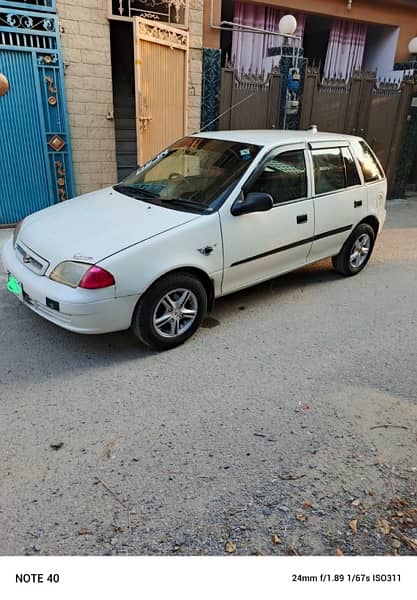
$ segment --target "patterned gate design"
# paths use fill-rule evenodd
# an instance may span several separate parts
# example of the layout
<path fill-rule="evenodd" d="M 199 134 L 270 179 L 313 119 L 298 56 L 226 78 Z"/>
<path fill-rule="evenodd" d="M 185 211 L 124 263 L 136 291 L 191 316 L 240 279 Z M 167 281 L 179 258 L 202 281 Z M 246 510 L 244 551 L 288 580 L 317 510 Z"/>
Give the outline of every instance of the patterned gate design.
<path fill-rule="evenodd" d="M 73 184 L 70 145 L 63 81 L 63 65 L 59 39 L 58 19 L 52 12 L 55 7 L 55 0 L 29 0 L 24 2 L 0 0 L 0 70 L 9 80 L 9 92 L 0 98 L 0 225 L 13 224 L 33 212 L 73 196 Z M 19 9 L 23 6 L 32 8 L 31 12 Z"/>
<path fill-rule="evenodd" d="M 186 133 L 187 121 L 187 104 L 188 56 L 189 40 L 187 32 L 164 24 L 135 17 L 134 22 L 135 57 L 136 109 L 138 147 L 138 163 L 143 164 L 164 148 Z"/>
<path fill-rule="evenodd" d="M 378 81 L 373 73 L 355 73 L 349 83 L 338 79 L 320 82 L 319 69 L 312 67 L 307 69 L 304 87 L 300 120 L 300 129 L 306 129 L 312 124 L 318 125 L 319 130 L 358 135 L 365 138 L 377 154 L 386 172 L 390 190 L 393 188 L 404 135 L 407 125 L 407 118 L 410 108 L 411 100 L 417 89 L 413 81 L 405 81 L 400 85 L 395 83 Z"/>
<path fill-rule="evenodd" d="M 230 62 L 222 69 L 221 80 L 220 115 L 219 124 L 219 129 L 254 129 L 279 128 L 280 112 L 281 84 L 281 75 L 278 68 L 274 67 L 266 79 L 263 74 L 239 74 Z"/>

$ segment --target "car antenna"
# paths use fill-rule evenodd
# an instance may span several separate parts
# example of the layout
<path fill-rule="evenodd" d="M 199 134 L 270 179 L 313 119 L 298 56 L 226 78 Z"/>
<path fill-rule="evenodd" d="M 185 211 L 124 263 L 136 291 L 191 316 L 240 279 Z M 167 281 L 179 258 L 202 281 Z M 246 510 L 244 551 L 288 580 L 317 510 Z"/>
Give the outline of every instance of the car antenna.
<path fill-rule="evenodd" d="M 197 131 L 193 132 L 194 133 L 190 135 L 194 135 L 199 133 L 203 131 L 218 120 L 224 115 L 231 111 L 235 108 L 255 95 L 255 92 L 230 107 L 211 121 Z"/>

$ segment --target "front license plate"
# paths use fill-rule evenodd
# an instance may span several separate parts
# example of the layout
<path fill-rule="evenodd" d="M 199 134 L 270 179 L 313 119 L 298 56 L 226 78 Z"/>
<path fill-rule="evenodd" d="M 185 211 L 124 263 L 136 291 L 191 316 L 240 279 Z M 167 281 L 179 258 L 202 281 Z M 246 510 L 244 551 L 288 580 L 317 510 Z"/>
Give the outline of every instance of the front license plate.
<path fill-rule="evenodd" d="M 22 285 L 13 275 L 9 274 L 8 276 L 7 287 L 8 291 L 17 296 L 22 296 L 23 294 L 23 290 Z"/>

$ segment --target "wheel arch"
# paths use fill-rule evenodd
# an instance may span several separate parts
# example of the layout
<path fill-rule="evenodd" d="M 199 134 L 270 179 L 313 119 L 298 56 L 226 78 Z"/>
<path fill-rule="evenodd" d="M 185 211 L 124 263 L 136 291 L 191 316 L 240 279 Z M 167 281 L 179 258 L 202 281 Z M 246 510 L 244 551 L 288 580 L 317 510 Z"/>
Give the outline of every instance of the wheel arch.
<path fill-rule="evenodd" d="M 357 227 L 363 224 L 366 224 L 370 225 L 373 229 L 375 234 L 375 239 L 377 235 L 378 234 L 380 225 L 379 221 L 376 216 L 372 215 L 369 215 L 358 223 L 356 227 Z"/>
<path fill-rule="evenodd" d="M 142 295 L 146 293 L 151 287 L 164 278 L 170 275 L 183 273 L 185 274 L 192 275 L 200 280 L 206 290 L 207 296 L 208 310 L 209 312 L 213 310 L 215 297 L 215 287 L 214 280 L 202 269 L 192 266 L 182 266 L 167 271 L 161 274 L 150 283 Z"/>

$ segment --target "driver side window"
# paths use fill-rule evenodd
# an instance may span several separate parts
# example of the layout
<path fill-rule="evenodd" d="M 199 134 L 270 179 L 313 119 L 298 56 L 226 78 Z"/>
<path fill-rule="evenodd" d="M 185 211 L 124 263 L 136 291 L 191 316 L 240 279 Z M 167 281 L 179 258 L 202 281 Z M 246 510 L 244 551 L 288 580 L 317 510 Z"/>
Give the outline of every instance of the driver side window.
<path fill-rule="evenodd" d="M 279 154 L 268 162 L 255 182 L 251 187 L 250 192 L 261 192 L 271 194 L 275 205 L 304 198 L 307 196 L 307 177 L 304 150 L 294 150 Z"/>

